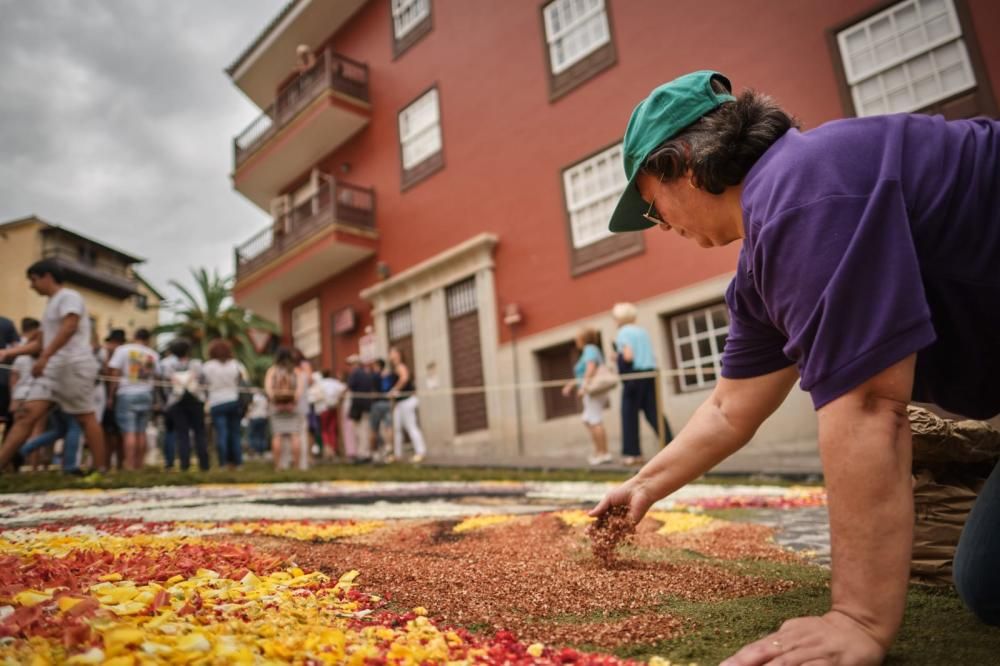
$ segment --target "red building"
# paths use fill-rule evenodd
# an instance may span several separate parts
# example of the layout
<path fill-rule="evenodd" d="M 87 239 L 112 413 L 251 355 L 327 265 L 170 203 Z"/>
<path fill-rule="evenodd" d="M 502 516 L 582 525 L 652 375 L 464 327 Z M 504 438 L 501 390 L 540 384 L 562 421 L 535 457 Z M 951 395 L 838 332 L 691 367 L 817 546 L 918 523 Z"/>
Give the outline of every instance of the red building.
<path fill-rule="evenodd" d="M 572 338 L 581 325 L 601 329 L 606 353 L 615 330 L 608 312 L 615 301 L 634 301 L 655 341 L 660 367 L 673 372 L 662 381 L 668 416 L 680 426 L 715 381 L 728 320 L 722 299 L 739 247 L 702 251 L 672 233 L 607 235 L 607 218 L 624 183 L 619 147 L 632 106 L 657 84 L 691 70 L 709 68 L 727 73 L 736 88 L 752 87 L 769 92 L 808 128 L 838 117 L 904 111 L 943 113 L 948 116 L 997 115 L 994 89 L 1000 87 L 1000 43 L 989 38 L 1000 26 L 1000 4 L 992 0 L 845 0 L 663 1 L 655 0 L 292 0 L 226 71 L 264 112 L 234 139 L 234 188 L 273 216 L 274 224 L 236 247 L 237 301 L 281 323 L 284 335 L 322 367 L 340 368 L 371 324 L 379 352 L 396 343 L 406 349 L 423 390 L 421 414 L 432 455 L 584 455 L 587 435 L 575 422 L 576 407 L 552 389 L 508 387 L 570 376 Z M 753 455 L 785 451 L 785 467 L 813 468 L 815 426 L 808 400 L 798 392 L 734 465 L 754 468 Z M 494 389 L 455 396 L 427 389 L 484 385 Z M 606 422 L 615 438 L 618 418 L 610 411 Z M 504 314 L 515 310 L 521 321 L 507 326 Z"/>

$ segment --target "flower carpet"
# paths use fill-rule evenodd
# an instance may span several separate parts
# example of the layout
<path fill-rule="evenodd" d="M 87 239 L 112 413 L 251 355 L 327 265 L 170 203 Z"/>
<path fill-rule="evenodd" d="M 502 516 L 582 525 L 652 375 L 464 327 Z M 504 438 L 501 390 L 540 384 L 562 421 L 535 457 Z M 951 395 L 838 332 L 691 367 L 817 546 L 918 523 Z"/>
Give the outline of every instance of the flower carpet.
<path fill-rule="evenodd" d="M 175 515 L 205 516 L 205 511 L 184 511 L 182 504 L 210 504 L 217 493 L 233 497 L 234 488 L 202 488 L 197 498 L 185 489 L 139 493 L 46 493 L 47 497 L 6 495 L 0 535 L 0 664 L 69 664 L 631 664 L 623 652 L 646 645 L 643 663 L 665 664 L 654 648 L 697 629 L 697 622 L 670 607 L 672 601 L 705 603 L 782 594 L 797 587 L 796 581 L 740 570 L 739 562 L 805 563 L 802 556 L 776 545 L 771 527 L 720 519 L 703 513 L 700 506 L 815 506 L 824 500 L 815 488 L 743 495 L 704 494 L 656 507 L 641 524 L 615 563 L 607 565 L 592 557 L 587 531 L 591 519 L 581 509 L 546 506 L 561 501 L 543 488 L 530 489 L 542 503 L 524 505 L 535 511 L 505 512 L 505 492 L 493 493 L 492 512 L 469 511 L 469 502 L 454 501 L 465 509 L 441 519 L 441 506 L 429 508 L 430 516 L 382 519 L 289 519 L 279 510 L 279 519 L 151 520 L 141 517 L 111 518 L 101 514 L 111 498 L 123 516 L 172 507 Z M 315 488 L 257 489 L 271 500 L 277 493 L 300 499 Z M 398 506 L 416 489 L 398 489 Z M 357 493 L 360 488 L 344 486 L 336 492 Z M 242 500 L 255 490 L 243 488 Z M 88 506 L 102 511 L 87 516 Z"/>

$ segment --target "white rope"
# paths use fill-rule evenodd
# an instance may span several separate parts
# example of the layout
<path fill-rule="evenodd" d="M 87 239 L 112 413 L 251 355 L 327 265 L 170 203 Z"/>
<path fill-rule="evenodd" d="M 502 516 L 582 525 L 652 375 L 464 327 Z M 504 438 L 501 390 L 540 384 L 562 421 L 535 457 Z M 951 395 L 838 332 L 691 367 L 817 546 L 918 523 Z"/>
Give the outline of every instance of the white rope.
<path fill-rule="evenodd" d="M 566 379 L 545 380 L 503 384 L 484 385 L 463 387 L 444 387 L 432 389 L 420 389 L 404 394 L 422 396 L 453 395 L 464 395 L 504 391 L 513 391 L 525 389 L 539 389 L 561 387 L 576 378 L 564 378 Z M 690 375 L 693 369 L 686 370 L 658 370 L 637 372 L 620 375 L 616 374 L 621 382 Z M 345 395 L 362 398 L 386 399 L 390 396 L 383 392 L 356 392 L 348 391 Z M 173 382 L 162 380 L 149 380 L 142 383 L 152 387 L 174 388 Z M 99 375 L 97 379 L 106 383 L 126 381 L 126 377 L 105 375 Z M 242 393 L 252 393 L 252 388 L 241 387 L 237 390 Z M 12 365 L 0 363 L 0 369 L 13 369 Z"/>

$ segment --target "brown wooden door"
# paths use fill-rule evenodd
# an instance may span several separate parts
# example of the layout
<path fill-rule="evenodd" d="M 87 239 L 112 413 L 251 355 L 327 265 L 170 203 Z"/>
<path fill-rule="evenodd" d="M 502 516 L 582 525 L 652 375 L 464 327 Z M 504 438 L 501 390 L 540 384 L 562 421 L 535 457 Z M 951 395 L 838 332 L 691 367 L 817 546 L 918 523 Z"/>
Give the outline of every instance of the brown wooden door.
<path fill-rule="evenodd" d="M 449 342 L 452 372 L 452 385 L 456 388 L 482 387 L 484 383 L 478 310 L 475 279 L 472 278 L 451 286 L 446 291 Z M 467 393 L 456 393 L 453 398 L 456 434 L 488 428 L 488 416 L 484 391 Z"/>

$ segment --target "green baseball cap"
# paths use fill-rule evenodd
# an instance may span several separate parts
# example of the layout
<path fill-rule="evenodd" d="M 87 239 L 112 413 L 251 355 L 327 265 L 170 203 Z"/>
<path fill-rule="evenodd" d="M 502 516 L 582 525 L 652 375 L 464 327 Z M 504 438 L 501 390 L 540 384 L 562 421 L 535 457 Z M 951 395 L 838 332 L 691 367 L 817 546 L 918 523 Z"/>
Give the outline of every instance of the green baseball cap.
<path fill-rule="evenodd" d="M 617 204 L 608 227 L 613 232 L 640 231 L 655 226 L 643 217 L 649 207 L 649 202 L 643 200 L 634 183 L 640 168 L 654 149 L 706 114 L 726 102 L 736 101 L 732 94 L 714 92 L 710 81 L 719 80 L 731 92 L 731 83 L 726 77 L 715 71 L 703 70 L 684 75 L 656 88 L 636 106 L 630 118 L 623 141 L 623 162 L 628 183 Z"/>

